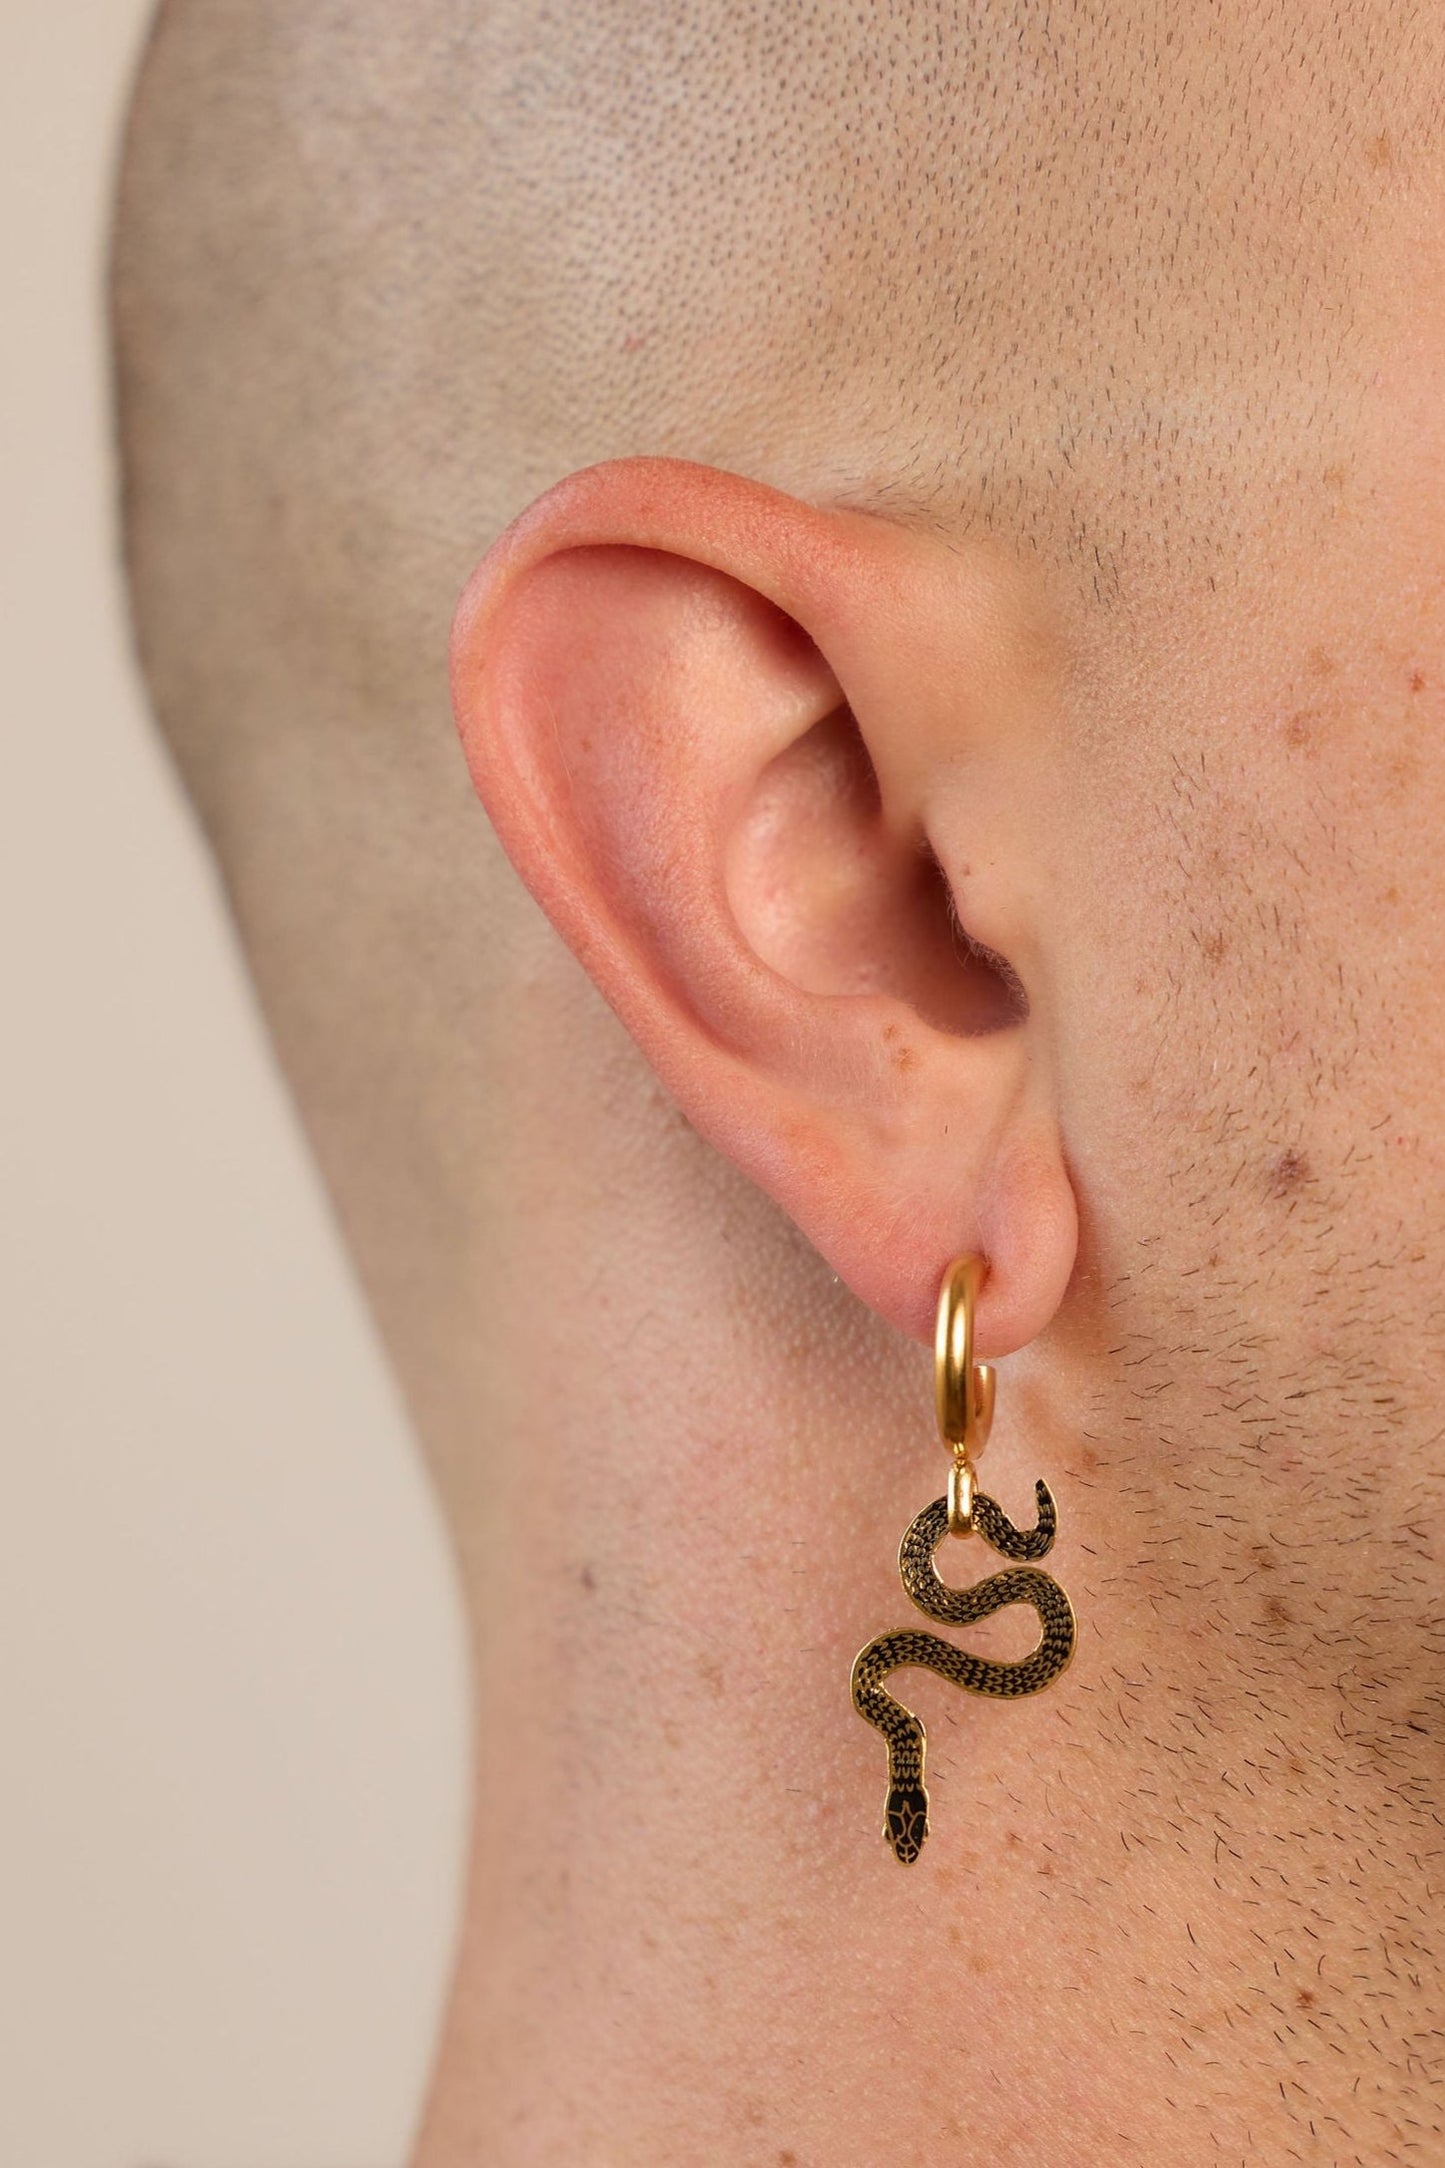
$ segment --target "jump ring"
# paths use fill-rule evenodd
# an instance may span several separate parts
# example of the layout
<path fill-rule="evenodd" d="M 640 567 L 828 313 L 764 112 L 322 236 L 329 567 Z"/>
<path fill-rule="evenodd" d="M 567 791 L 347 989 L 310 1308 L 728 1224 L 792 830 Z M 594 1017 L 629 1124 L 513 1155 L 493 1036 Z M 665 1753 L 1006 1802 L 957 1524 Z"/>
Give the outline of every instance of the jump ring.
<path fill-rule="evenodd" d="M 974 1471 L 969 1461 L 961 1454 L 955 1458 L 949 1475 L 948 1492 L 948 1524 L 950 1532 L 957 1537 L 966 1537 L 973 1533 L 973 1515 L 975 1491 Z"/>

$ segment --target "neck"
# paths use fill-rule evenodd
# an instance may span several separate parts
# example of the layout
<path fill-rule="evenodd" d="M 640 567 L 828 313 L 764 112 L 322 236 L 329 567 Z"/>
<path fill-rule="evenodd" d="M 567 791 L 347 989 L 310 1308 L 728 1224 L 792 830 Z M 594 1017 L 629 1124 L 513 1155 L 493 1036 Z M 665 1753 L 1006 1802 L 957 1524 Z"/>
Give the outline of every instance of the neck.
<path fill-rule="evenodd" d="M 1379 2160 L 1418 2113 L 1435 2055 L 1413 1983 L 1436 1964 L 1431 1831 L 1437 1726 L 1423 1724 L 1406 1644 L 1375 1628 L 1386 1569 L 1369 1533 L 1321 1562 L 1319 1525 L 1296 1517 L 1279 1473 L 1210 1454 L 1208 1414 L 1162 1378 L 1150 1426 L 1139 1423 L 1138 1365 L 1103 1310 L 1004 1366 L 984 1485 L 1024 1524 L 1041 1474 L 1060 1506 L 1052 1568 L 1072 1596 L 1081 1629 L 1073 1667 L 1049 1693 L 1014 1705 L 977 1699 L 916 1671 L 895 1683 L 928 1725 L 932 1836 L 918 1864 L 900 1867 L 880 1837 L 886 1755 L 848 1701 L 851 1657 L 876 1632 L 916 1621 L 893 1563 L 903 1526 L 941 1487 L 946 1463 L 930 1432 L 926 1357 L 870 1323 L 772 1215 L 696 1142 L 598 1017 L 585 1071 L 607 1079 L 583 1131 L 563 1066 L 524 1059 L 514 1117 L 530 1138 L 514 1194 L 463 1297 L 470 1365 L 432 1426 L 442 1468 L 486 1463 L 457 1512 L 475 1629 L 477 1811 L 454 1996 L 416 2168 L 557 2161 L 692 2164 L 939 2157 L 1033 2164 L 1052 2137 L 1076 2163 L 1296 2160 L 1313 2124 Z M 1015 1613 L 968 1636 L 981 1653 L 1020 1654 L 1028 1638 Z M 950 1546 L 943 1569 L 963 1582 L 999 1565 L 981 1546 Z"/>

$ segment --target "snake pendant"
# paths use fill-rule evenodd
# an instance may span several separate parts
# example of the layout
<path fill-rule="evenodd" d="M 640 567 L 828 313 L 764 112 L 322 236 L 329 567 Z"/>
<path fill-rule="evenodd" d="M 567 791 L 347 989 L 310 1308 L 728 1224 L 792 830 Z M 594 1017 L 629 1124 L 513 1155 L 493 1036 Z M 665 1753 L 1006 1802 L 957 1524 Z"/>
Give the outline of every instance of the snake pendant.
<path fill-rule="evenodd" d="M 1065 1669 L 1075 1648 L 1076 1628 L 1070 1600 L 1061 1586 L 1033 1563 L 1049 1552 L 1058 1526 L 1055 1505 L 1046 1483 L 1036 1483 L 1037 1523 L 1032 1530 L 1019 1530 L 993 1499 L 978 1491 L 972 1500 L 972 1525 L 1001 1557 L 1022 1562 L 962 1590 L 947 1584 L 938 1573 L 934 1556 L 949 1528 L 949 1499 L 934 1500 L 908 1527 L 899 1550 L 899 1571 L 906 1592 L 925 1615 L 948 1626 L 974 1624 L 1015 1603 L 1029 1604 L 1039 1615 L 1043 1633 L 1037 1647 L 1023 1660 L 1005 1661 L 974 1656 L 931 1633 L 906 1629 L 878 1636 L 859 1653 L 852 1670 L 851 1695 L 858 1714 L 881 1733 L 888 1747 L 889 1780 L 883 1833 L 901 1864 L 917 1860 L 928 1833 L 928 1796 L 924 1784 L 925 1731 L 921 1720 L 886 1691 L 883 1681 L 898 1668 L 926 1668 L 969 1692 L 1010 1699 L 1035 1693 L 1050 1685 Z"/>

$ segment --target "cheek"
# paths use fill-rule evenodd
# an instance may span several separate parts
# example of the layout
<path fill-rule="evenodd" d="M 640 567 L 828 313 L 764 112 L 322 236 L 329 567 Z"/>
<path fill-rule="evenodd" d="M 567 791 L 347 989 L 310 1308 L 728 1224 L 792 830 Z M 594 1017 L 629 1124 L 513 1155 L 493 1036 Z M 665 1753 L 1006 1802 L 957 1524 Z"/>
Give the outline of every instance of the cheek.
<path fill-rule="evenodd" d="M 1362 1079 L 1373 1076 L 1383 1098 L 1445 1103 L 1437 1078 L 1445 1043 L 1445 768 L 1445 653 L 1421 655 L 1419 648 L 1380 655 L 1317 694 L 1306 722 L 1297 707 L 1287 707 L 1244 775 L 1257 791 L 1263 835 L 1259 852 L 1262 896 L 1288 889 L 1297 899 L 1316 972 L 1302 987 L 1324 1019 L 1344 1010 L 1351 1024 Z"/>
<path fill-rule="evenodd" d="M 1138 732 L 1124 777 L 1115 766 L 1098 787 L 1081 771 L 1060 845 L 1069 909 L 1056 928 L 1071 1150 L 1102 1271 L 1122 1268 L 1145 1236 L 1161 1270 L 1206 1276 L 1231 1257 L 1279 1280 L 1281 1312 L 1292 1309 L 1303 1334 L 1319 1300 L 1305 1285 L 1310 1259 L 1401 1251 L 1445 1265 L 1438 1201 L 1445 1174 L 1445 974 L 1445 650 L 1437 674 L 1415 658 L 1379 658 L 1353 674 L 1306 653 L 1295 674 L 1281 671 L 1267 699 L 1215 699 L 1172 734 Z"/>

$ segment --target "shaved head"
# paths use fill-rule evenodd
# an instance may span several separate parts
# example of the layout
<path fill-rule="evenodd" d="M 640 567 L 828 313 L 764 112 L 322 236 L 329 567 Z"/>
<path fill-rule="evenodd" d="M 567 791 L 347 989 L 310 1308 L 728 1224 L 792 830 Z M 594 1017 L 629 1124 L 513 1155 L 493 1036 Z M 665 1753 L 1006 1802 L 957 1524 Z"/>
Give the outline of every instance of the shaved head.
<path fill-rule="evenodd" d="M 1445 883 L 1445 11 L 1413 0 L 1074 0 L 1018 6 L 863 0 L 168 0 L 141 73 L 124 163 L 114 278 L 126 539 L 139 645 L 160 720 L 215 845 L 263 1001 L 450 1511 L 488 1690 L 513 1626 L 536 1441 L 578 1424 L 558 1375 L 574 1359 L 609 1472 L 619 1560 L 635 1562 L 670 1452 L 652 1394 L 699 1453 L 777 1445 L 730 1528 L 778 1524 L 776 1573 L 792 1572 L 841 1429 L 857 1447 L 837 1496 L 875 1497 L 918 1379 L 902 1340 L 843 1297 L 791 1221 L 847 1276 L 864 1227 L 924 1258 L 929 1184 L 893 1212 L 839 1209 L 848 1154 L 796 1112 L 796 1051 L 891 979 L 876 951 L 947 897 L 949 949 L 1007 988 L 927 1143 L 946 1154 L 1043 1104 L 1048 1117 L 970 1189 L 982 1214 L 1056 1172 L 1077 1215 L 1038 1213 L 1042 1336 L 1016 1367 L 1028 1420 L 1094 1515 L 1074 1564 L 1084 1636 L 1061 1730 L 1024 1734 L 989 1800 L 990 1828 L 1048 1797 L 1015 1917 L 1037 1983 L 1062 1947 L 1079 2008 L 1117 1973 L 1115 2045 L 1156 2037 L 1147 2111 L 1089 2095 L 1080 2163 L 1414 2159 L 1445 2118 L 1435 2008 L 1410 1999 L 1445 1959 L 1424 1887 L 1438 1852 L 1441 1459 Z M 722 472 L 678 501 L 731 507 L 727 558 L 701 510 L 679 543 L 635 478 L 530 587 L 494 555 L 497 696 L 461 633 L 468 755 L 513 859 L 678 1099 L 665 1097 L 523 891 L 472 794 L 446 710 L 447 626 L 472 567 L 531 500 L 580 468 L 644 456 Z M 833 1002 L 776 1030 L 793 1098 L 754 1161 L 727 1126 L 769 1032 L 716 1021 L 725 946 L 694 958 L 718 894 L 778 980 Z M 799 1928 L 773 1979 L 765 2054 L 738 2018 L 738 2086 L 794 2097 L 815 2039 L 788 2016 Z M 606 1613 L 608 1558 L 537 1511 L 574 1653 Z M 630 2152 L 603 2122 L 491 2160 L 684 2160 L 685 2105 Z M 652 1599 L 628 1581 L 596 1694 L 612 1726 L 654 1691 L 626 1639 Z M 582 1257 L 607 1293 L 587 1364 L 538 1294 Z M 892 1138 L 928 1061 L 911 1011 L 861 1135 Z M 755 808 L 740 833 L 666 827 L 697 772 L 732 759 L 716 803 Z M 550 1797 L 612 1762 L 559 1658 L 568 1741 Z M 656 1897 L 664 1940 L 731 1856 L 721 1837 Z M 1006 2134 L 1008 2049 L 991 2033 L 963 2082 Z M 739 2138 L 729 2162 L 855 2157 L 844 2113 L 811 2150 Z M 704 2019 L 692 2031 L 637 2097 L 690 2101 Z M 816 911 L 863 866 L 876 887 L 790 950 L 797 895 Z M 895 2033 L 828 2080 L 861 2116 Z M 1011 1032 L 1024 1053 L 997 1105 L 966 1096 Z M 712 1552 L 671 1598 L 708 1586 L 699 1644 L 731 1601 Z M 728 1747 L 767 1794 L 781 1749 L 750 1731 Z M 850 1040 L 807 1119 L 874 1072 Z M 827 632 L 857 671 L 814 716 Z M 891 888 L 877 811 L 928 877 Z M 678 1741 L 714 1692 L 700 1657 L 675 1708 Z M 1063 2029 L 1018 2033 L 1084 2090 Z M 754 1920 L 755 1859 L 708 1925 Z M 903 2072 L 897 2157 L 928 2157 Z M 856 1979 L 892 1978 L 893 1926 L 860 1955 Z M 522 708 L 541 722 L 513 771 L 499 751 Z M 828 1524 L 848 1612 L 854 1524 Z M 704 901 L 678 904 L 684 873 L 715 845 Z M 1178 2090 L 1200 2115 L 1172 2153 L 1166 2117 Z M 788 768 L 765 730 L 808 711 Z M 816 2025 L 867 2028 L 841 1986 Z M 496 2019 L 501 2093 L 521 2016 Z M 617 1828 L 650 1826 L 618 1776 Z M 988 2157 L 1032 2166 L 1033 2133 Z"/>
<path fill-rule="evenodd" d="M 1125 576 L 1216 576 L 1247 535 L 1325 517 L 1356 474 L 1370 424 L 1364 394 L 1411 300 L 1413 217 L 1439 181 L 1443 26 L 1429 5 L 987 6 L 605 0 L 596 5 L 184 5 L 163 9 L 132 136 L 118 266 L 133 552 L 143 597 L 219 575 L 277 591 L 272 613 L 387 627 L 423 589 L 441 601 L 484 537 L 560 473 L 618 454 L 672 452 L 894 516 L 991 531 L 1070 564 L 1091 596 L 1115 597 Z"/>

